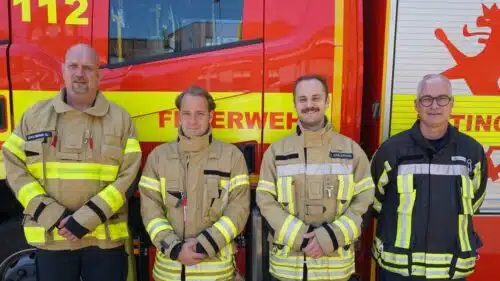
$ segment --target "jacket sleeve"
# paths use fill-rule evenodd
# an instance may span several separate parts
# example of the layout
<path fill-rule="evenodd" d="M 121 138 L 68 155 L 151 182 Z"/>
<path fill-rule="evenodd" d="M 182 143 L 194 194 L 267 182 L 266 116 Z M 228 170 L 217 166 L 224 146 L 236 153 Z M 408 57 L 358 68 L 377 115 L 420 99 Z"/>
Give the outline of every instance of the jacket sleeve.
<path fill-rule="evenodd" d="M 274 243 L 287 246 L 296 251 L 301 251 L 307 244 L 307 240 L 303 238 L 303 235 L 312 230 L 312 226 L 307 225 L 302 221 L 283 208 L 281 204 L 277 200 L 278 192 L 276 185 L 277 180 L 276 167 L 274 161 L 275 158 L 272 146 L 270 146 L 265 153 L 262 161 L 259 182 L 256 191 L 256 201 L 262 215 L 271 227 L 270 231 L 274 238 Z"/>
<path fill-rule="evenodd" d="M 357 144 L 353 142 L 353 175 L 349 183 L 339 183 L 341 184 L 349 184 L 348 193 L 352 193 L 351 202 L 347 201 L 348 206 L 344 212 L 331 223 L 324 223 L 322 226 L 315 229 L 316 236 L 322 249 L 325 253 L 329 253 L 340 247 L 351 245 L 358 239 L 361 234 L 361 229 L 362 217 L 366 212 L 369 206 L 373 203 L 374 195 L 374 186 L 372 178 L 370 174 L 370 167 L 369 162 L 365 153 Z"/>
<path fill-rule="evenodd" d="M 96 195 L 90 199 L 87 203 L 80 208 L 70 217 L 65 226 L 70 231 L 79 238 L 82 238 L 84 235 L 93 230 L 100 224 L 106 221 L 126 204 L 127 196 L 127 192 L 131 186 L 137 175 L 139 168 L 142 154 L 140 146 L 136 136 L 136 130 L 129 116 L 127 114 L 122 140 L 123 145 L 122 160 L 119 166 L 117 176 L 115 180 L 104 188 Z"/>
<path fill-rule="evenodd" d="M 141 205 L 141 215 L 143 222 L 152 242 L 157 249 L 162 249 L 165 255 L 170 256 L 170 253 L 175 246 L 181 242 L 181 240 L 175 232 L 172 226 L 165 215 L 165 205 L 164 203 L 161 189 L 165 187 L 161 185 L 161 180 L 157 172 L 158 162 L 156 159 L 158 156 L 154 150 L 148 157 L 147 161 L 143 170 L 139 185 Z"/>
<path fill-rule="evenodd" d="M 478 212 L 481 206 L 484 201 L 486 194 L 486 189 L 488 177 L 488 165 L 485 153 L 484 154 L 484 149 L 480 144 L 480 161 L 476 164 L 474 169 L 473 174 L 474 197 L 472 202 L 473 206 L 474 212 Z"/>
<path fill-rule="evenodd" d="M 372 159 L 371 166 L 371 173 L 375 187 L 375 194 L 374 201 L 372 206 L 373 212 L 372 212 L 376 217 L 381 212 L 382 206 L 384 200 L 385 192 L 385 187 L 389 182 L 389 174 L 392 170 L 390 159 L 385 155 L 387 155 L 384 151 L 384 145 L 378 149 Z"/>
<path fill-rule="evenodd" d="M 31 216 L 33 219 L 48 231 L 57 226 L 60 220 L 70 212 L 67 209 L 48 195 L 43 185 L 31 175 L 26 166 L 26 160 L 30 157 L 40 157 L 38 153 L 34 155 L 34 151 L 27 154 L 25 150 L 26 140 L 27 124 L 26 115 L 24 115 L 19 125 L 14 131 L 3 145 L 3 153 L 7 180 L 9 185 L 14 192 L 17 198 L 24 208 L 24 214 Z"/>
<path fill-rule="evenodd" d="M 222 215 L 213 225 L 200 233 L 196 238 L 206 252 L 209 257 L 213 257 L 236 237 L 245 227 L 249 215 L 250 205 L 250 194 L 248 170 L 245 160 L 242 153 L 238 148 L 234 147 L 231 159 L 231 173 L 229 181 L 224 185 L 227 185 L 227 190 L 225 194 L 227 197 L 227 207 L 223 210 Z"/>

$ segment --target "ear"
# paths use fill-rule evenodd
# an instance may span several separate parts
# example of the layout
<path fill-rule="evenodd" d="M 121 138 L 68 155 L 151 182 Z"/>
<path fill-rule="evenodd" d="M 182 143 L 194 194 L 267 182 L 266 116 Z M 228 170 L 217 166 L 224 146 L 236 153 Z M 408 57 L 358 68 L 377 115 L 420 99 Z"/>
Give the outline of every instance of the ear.
<path fill-rule="evenodd" d="M 329 108 L 330 104 L 330 96 L 327 92 L 326 96 L 326 100 L 325 101 L 326 105 L 325 108 Z"/>
<path fill-rule="evenodd" d="M 417 112 L 418 112 L 418 99 L 416 99 L 418 98 L 414 99 L 414 107 Z"/>
<path fill-rule="evenodd" d="M 209 112 L 209 124 L 212 124 L 212 121 L 214 117 L 214 110 L 213 110 Z"/>

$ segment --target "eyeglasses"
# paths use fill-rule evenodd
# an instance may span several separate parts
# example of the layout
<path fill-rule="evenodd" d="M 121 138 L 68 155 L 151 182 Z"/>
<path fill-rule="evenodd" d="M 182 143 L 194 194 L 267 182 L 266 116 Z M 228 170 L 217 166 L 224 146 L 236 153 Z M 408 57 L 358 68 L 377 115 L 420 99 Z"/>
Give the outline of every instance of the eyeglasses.
<path fill-rule="evenodd" d="M 435 99 L 437 104 L 438 105 L 442 107 L 447 106 L 453 99 L 452 97 L 445 95 L 441 95 L 436 97 L 432 97 L 432 96 L 427 95 L 419 98 L 418 100 L 421 105 L 425 107 L 430 107 L 433 103 Z"/>

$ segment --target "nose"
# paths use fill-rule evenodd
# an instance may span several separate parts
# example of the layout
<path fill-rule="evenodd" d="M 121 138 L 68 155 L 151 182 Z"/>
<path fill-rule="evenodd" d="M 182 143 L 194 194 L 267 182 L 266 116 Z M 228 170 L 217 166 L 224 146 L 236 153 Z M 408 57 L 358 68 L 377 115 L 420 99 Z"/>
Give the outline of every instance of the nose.
<path fill-rule="evenodd" d="M 432 102 L 431 107 L 433 109 L 438 109 L 439 107 L 438 103 L 437 105 L 437 101 L 435 98 Z"/>
<path fill-rule="evenodd" d="M 312 100 L 308 100 L 306 104 L 307 106 L 307 108 L 312 108 L 313 107 L 313 103 Z"/>
<path fill-rule="evenodd" d="M 189 116 L 189 120 L 188 120 L 190 125 L 196 125 L 197 120 L 195 114 L 193 114 Z"/>
<path fill-rule="evenodd" d="M 76 74 L 80 76 L 83 76 L 84 75 L 84 71 L 82 66 L 78 66 L 77 71 L 76 69 Z"/>

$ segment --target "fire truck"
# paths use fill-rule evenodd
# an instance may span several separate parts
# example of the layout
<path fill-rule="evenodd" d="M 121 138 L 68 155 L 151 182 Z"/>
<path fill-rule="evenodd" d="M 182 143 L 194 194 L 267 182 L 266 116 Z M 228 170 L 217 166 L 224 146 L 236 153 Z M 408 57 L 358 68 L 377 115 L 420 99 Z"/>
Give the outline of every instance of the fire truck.
<path fill-rule="evenodd" d="M 176 95 L 188 86 L 197 85 L 208 89 L 216 99 L 217 107 L 213 121 L 214 137 L 237 145 L 245 155 L 253 187 L 258 179 L 261 157 L 269 144 L 289 134 L 297 121 L 291 93 L 294 80 L 302 74 L 318 73 L 327 77 L 331 104 L 327 117 L 338 131 L 359 142 L 370 157 L 383 140 L 410 127 L 417 117 L 413 106 L 418 80 L 427 73 L 442 73 L 451 79 L 455 97 L 455 106 L 450 122 L 483 144 L 488 158 L 489 175 L 485 202 L 473 222 L 485 246 L 480 249 L 476 271 L 471 277 L 472 281 L 491 280 L 500 275 L 500 242 L 495 238 L 500 219 L 500 2 L 467 0 L 456 1 L 392 0 L 36 0 L 7 0 L 0 3 L 0 144 L 5 141 L 18 123 L 24 111 L 36 102 L 53 97 L 63 85 L 61 66 L 67 48 L 76 43 L 88 43 L 98 52 L 101 64 L 101 89 L 108 99 L 127 109 L 136 125 L 144 158 L 156 145 L 176 138 L 179 117 L 174 102 Z M 24 241 L 22 226 L 23 210 L 7 185 L 3 163 L 0 172 L 0 280 L 36 280 L 34 261 L 37 252 Z M 248 280 L 271 280 L 267 268 L 266 227 L 252 198 L 253 209 L 244 233 L 238 237 L 237 265 L 239 273 Z M 129 280 L 149 281 L 155 253 L 144 230 L 138 210 L 139 193 L 129 199 L 131 240 L 127 244 L 130 262 Z M 370 256 L 373 222 L 365 226 L 363 235 L 357 244 L 357 273 L 362 281 L 377 280 L 376 268 Z"/>

